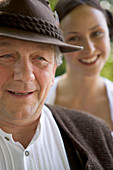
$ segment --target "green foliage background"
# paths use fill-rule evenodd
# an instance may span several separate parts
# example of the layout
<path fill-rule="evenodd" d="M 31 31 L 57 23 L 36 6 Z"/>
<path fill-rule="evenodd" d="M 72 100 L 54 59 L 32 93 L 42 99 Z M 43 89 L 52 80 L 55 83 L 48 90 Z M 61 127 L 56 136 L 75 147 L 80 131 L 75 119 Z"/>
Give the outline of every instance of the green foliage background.
<path fill-rule="evenodd" d="M 101 72 L 101 76 L 105 77 L 111 80 L 112 82 L 113 80 L 113 42 L 111 42 L 111 53 L 103 68 Z M 63 74 L 65 71 L 65 62 L 63 59 L 63 64 L 59 67 L 57 68 L 56 72 L 56 76 Z M 58 0 L 50 0 L 50 4 L 53 11 L 54 7 Z M 108 0 L 109 3 L 113 4 L 113 0 Z"/>

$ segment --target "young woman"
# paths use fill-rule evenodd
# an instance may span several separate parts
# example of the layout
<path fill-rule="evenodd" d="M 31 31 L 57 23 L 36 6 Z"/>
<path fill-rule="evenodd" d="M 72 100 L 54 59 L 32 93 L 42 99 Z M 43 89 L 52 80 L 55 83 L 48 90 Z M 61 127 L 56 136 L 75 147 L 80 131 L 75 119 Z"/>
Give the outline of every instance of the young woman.
<path fill-rule="evenodd" d="M 100 72 L 107 59 L 110 54 L 110 39 L 113 33 L 112 23 L 113 21 L 111 13 L 109 11 L 105 10 L 100 6 L 100 2 L 96 0 L 60 0 L 56 6 L 56 10 L 59 16 L 61 23 L 61 28 L 64 34 L 65 41 L 70 44 L 83 46 L 84 50 L 76 52 L 68 53 L 64 54 L 66 62 L 66 73 L 60 76 L 55 79 L 55 83 L 53 87 L 50 92 L 46 102 L 50 104 L 60 105 L 68 108 L 86 111 L 93 115 L 103 119 L 109 126 L 113 131 L 113 103 L 112 105 L 113 97 L 113 83 L 107 79 L 100 76 Z"/>

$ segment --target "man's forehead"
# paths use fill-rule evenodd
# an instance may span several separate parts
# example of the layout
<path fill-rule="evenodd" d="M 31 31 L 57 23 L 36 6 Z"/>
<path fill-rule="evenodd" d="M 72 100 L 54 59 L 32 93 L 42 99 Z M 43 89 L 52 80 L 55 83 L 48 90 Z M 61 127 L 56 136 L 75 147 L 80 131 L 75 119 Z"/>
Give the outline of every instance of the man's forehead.
<path fill-rule="evenodd" d="M 44 49 L 46 50 L 47 48 L 47 50 L 52 49 L 54 49 L 54 46 L 49 44 L 42 43 L 34 42 L 23 40 L 18 39 L 14 38 L 7 37 L 3 36 L 0 36 L 0 46 L 4 45 L 7 46 L 17 46 L 18 44 L 21 45 L 22 44 L 23 45 L 27 45 L 27 44 L 31 46 L 31 45 L 37 48 Z"/>

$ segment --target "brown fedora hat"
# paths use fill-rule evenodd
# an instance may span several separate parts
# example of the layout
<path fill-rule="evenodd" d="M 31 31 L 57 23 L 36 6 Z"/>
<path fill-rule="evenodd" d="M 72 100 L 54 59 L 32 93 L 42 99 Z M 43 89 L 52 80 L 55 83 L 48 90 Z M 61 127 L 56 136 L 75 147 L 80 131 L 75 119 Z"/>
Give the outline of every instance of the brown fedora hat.
<path fill-rule="evenodd" d="M 64 43 L 62 32 L 59 27 L 52 11 L 50 8 L 47 0 L 0 0 L 0 35 L 19 39 L 24 40 L 36 42 L 49 44 L 54 45 L 56 45 L 60 47 L 61 52 L 69 52 L 79 50 L 83 48 L 81 47 L 75 46 Z"/>

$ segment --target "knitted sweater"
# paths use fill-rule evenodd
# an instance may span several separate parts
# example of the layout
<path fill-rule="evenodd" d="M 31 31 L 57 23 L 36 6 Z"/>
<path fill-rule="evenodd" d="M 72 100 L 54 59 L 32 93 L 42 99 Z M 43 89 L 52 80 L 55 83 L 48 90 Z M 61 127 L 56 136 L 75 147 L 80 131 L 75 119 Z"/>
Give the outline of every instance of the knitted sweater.
<path fill-rule="evenodd" d="M 53 114 L 54 117 L 61 133 L 66 151 L 71 170 L 77 170 L 75 169 L 82 170 L 80 169 L 91 170 L 113 170 L 113 143 L 110 130 L 107 126 L 102 120 L 98 119 L 90 114 L 85 113 L 69 109 L 64 108 L 59 106 L 53 106 L 47 105 Z"/>

